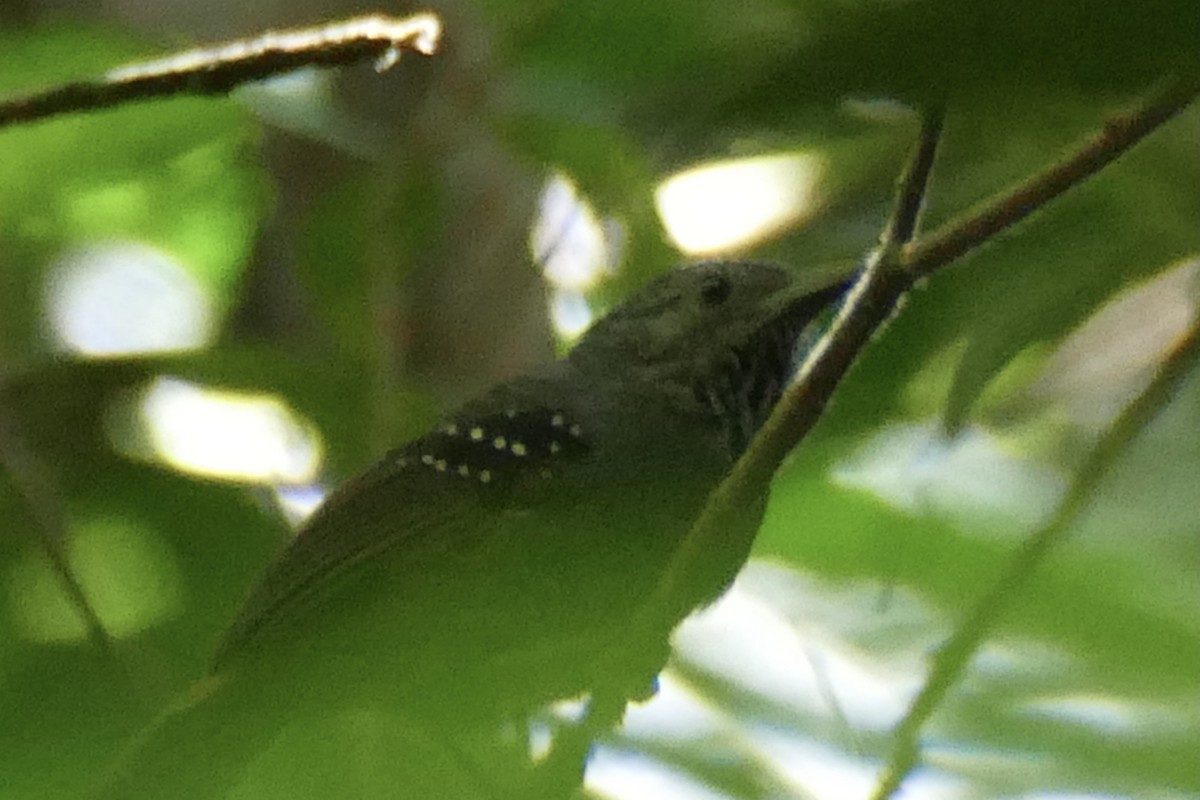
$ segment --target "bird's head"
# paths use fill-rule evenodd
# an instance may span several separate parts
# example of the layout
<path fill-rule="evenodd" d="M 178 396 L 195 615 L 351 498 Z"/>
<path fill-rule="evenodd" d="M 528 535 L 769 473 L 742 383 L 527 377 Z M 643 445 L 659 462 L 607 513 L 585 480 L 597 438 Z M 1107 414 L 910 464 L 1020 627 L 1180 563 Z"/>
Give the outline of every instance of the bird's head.
<path fill-rule="evenodd" d="M 745 444 L 769 412 L 795 367 L 797 344 L 805 328 L 818 319 L 845 292 L 845 283 L 812 292 L 799 291 L 786 271 L 774 265 L 748 262 L 706 262 L 674 270 L 651 282 L 595 324 L 578 343 L 568 359 L 582 372 L 634 382 L 639 386 L 716 414 L 729 426 L 737 448 Z"/>

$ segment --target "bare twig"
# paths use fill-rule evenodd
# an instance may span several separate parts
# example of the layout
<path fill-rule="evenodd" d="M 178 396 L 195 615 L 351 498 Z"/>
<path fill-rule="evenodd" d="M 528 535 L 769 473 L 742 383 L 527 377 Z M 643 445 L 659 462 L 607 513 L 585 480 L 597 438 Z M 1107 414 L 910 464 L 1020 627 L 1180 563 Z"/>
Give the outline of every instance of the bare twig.
<path fill-rule="evenodd" d="M 937 653 L 930 673 L 917 697 L 893 733 L 893 747 L 888 763 L 872 796 L 876 800 L 892 798 L 919 758 L 919 732 L 961 675 L 1010 602 L 1051 551 L 1066 538 L 1079 514 L 1093 496 L 1099 484 L 1128 445 L 1172 398 L 1181 382 L 1200 361 L 1200 317 L 1170 351 L 1147 388 L 1121 412 L 1092 451 L 1072 482 L 1062 503 L 1051 520 L 1027 539 L 1011 560 L 1000 578 L 976 603 L 968 615 Z"/>
<path fill-rule="evenodd" d="M 120 67 L 94 79 L 65 84 L 34 94 L 0 101 L 0 127 L 39 120 L 58 115 L 106 108 L 129 102 L 176 94 L 224 94 L 243 84 L 307 66 L 336 66 L 374 57 L 377 69 L 384 72 L 396 63 L 404 49 L 429 55 L 436 51 L 441 33 L 441 21 L 429 12 L 402 18 L 374 15 L 326 25 L 266 34 L 255 38 L 189 51 L 159 60 Z"/>
<path fill-rule="evenodd" d="M 900 183 L 891 218 L 881 238 L 884 248 L 902 247 L 911 241 L 916 232 L 918 219 L 926 196 L 944 121 L 944 109 L 939 105 L 924 115 L 916 150 Z"/>
<path fill-rule="evenodd" d="M 1145 97 L 1132 110 L 1110 117 L 1101 130 L 1080 144 L 1072 154 L 1019 184 L 992 198 L 959 219 L 953 220 L 915 244 L 906 256 L 906 268 L 920 278 L 931 274 L 1020 221 L 1066 191 L 1080 184 L 1122 155 L 1143 138 L 1179 113 L 1193 101 L 1200 90 L 1195 81 L 1172 79 L 1164 82 Z"/>

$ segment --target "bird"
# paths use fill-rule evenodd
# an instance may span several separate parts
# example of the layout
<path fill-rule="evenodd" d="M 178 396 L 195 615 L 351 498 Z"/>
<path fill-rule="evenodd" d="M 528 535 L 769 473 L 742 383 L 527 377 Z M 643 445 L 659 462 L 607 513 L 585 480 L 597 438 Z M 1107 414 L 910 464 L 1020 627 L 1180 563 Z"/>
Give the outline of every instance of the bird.
<path fill-rule="evenodd" d="M 425 435 L 392 450 L 358 476 L 336 489 L 267 568 L 219 643 L 209 673 L 125 749 L 94 798 L 225 797 L 254 759 L 284 732 L 316 730 L 336 709 L 387 709 L 402 768 L 395 796 L 486 797 L 502 760 L 478 755 L 503 731 L 508 744 L 492 753 L 526 750 L 513 729 L 549 702 L 587 693 L 612 678 L 613 653 L 629 645 L 629 623 L 652 591 L 707 499 L 766 420 L 802 356 L 848 287 L 847 281 L 807 292 L 779 265 L 745 261 L 708 261 L 673 269 L 650 282 L 590 327 L 565 357 L 490 389 L 451 414 Z M 702 607 L 724 592 L 748 554 L 732 544 L 685 581 L 686 608 Z M 661 652 L 644 653 L 646 675 L 630 675 L 631 686 L 661 668 L 667 653 L 664 629 Z"/>

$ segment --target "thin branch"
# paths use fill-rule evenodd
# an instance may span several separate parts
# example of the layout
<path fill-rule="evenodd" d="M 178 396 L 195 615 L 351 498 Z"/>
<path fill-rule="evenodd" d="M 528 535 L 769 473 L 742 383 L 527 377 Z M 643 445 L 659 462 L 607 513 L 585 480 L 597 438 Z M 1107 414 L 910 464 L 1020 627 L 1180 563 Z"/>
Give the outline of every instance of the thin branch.
<path fill-rule="evenodd" d="M 1199 312 L 1191 327 L 1175 344 L 1144 391 L 1123 410 L 1094 448 L 1073 481 L 1054 517 L 1025 541 L 995 584 L 976 603 L 968 615 L 937 653 L 930 674 L 906 715 L 895 729 L 893 750 L 873 796 L 874 800 L 890 800 L 920 758 L 918 738 L 922 728 L 960 677 L 986 636 L 1035 570 L 1069 534 L 1074 523 L 1095 493 L 1099 484 L 1132 440 L 1138 436 L 1175 394 L 1181 382 L 1200 362 L 1200 316 Z"/>
<path fill-rule="evenodd" d="M 59 581 L 70 604 L 74 607 L 85 627 L 89 641 L 102 652 L 112 653 L 112 640 L 78 580 L 70 563 L 67 552 L 68 530 L 65 514 L 58 499 L 60 495 L 43 465 L 25 445 L 4 407 L 0 406 L 0 465 L 4 468 L 35 521 L 35 536 Z"/>
<path fill-rule="evenodd" d="M 1071 155 L 986 202 L 976 210 L 948 223 L 914 245 L 906 258 L 906 268 L 919 278 L 929 275 L 1022 220 L 1061 194 L 1078 185 L 1118 158 L 1149 134 L 1178 114 L 1194 100 L 1200 88 L 1193 80 L 1170 79 L 1152 91 L 1131 110 L 1111 117 L 1101 130 L 1080 144 Z"/>
<path fill-rule="evenodd" d="M 429 12 L 402 18 L 374 15 L 326 25 L 265 34 L 258 37 L 190 51 L 158 60 L 116 68 L 97 78 L 62 85 L 34 94 L 0 101 L 0 128 L 65 114 L 106 108 L 129 102 L 176 94 L 224 94 L 243 84 L 307 66 L 345 65 L 373 57 L 378 71 L 385 71 L 396 63 L 405 49 L 429 55 L 435 52 L 441 35 L 441 21 Z"/>
<path fill-rule="evenodd" d="M 922 127 L 918 140 L 917 148 L 906 170 L 901 179 L 891 218 L 882 238 L 884 248 L 902 247 L 911 241 L 916 232 L 919 215 L 922 210 L 934 164 L 944 122 L 944 109 L 940 105 L 931 109 L 922 118 Z"/>
<path fill-rule="evenodd" d="M 715 551 L 748 550 L 757 531 L 757 517 L 748 509 L 758 509 L 779 466 L 815 424 L 836 387 L 873 334 L 890 318 L 901 298 L 913 283 L 910 275 L 897 267 L 901 248 L 916 229 L 916 222 L 940 135 L 942 115 L 939 110 L 925 117 L 917 147 L 899 188 L 893 213 L 880 247 L 850 291 L 829 331 L 818 341 L 753 442 L 711 496 L 639 616 L 638 623 L 651 629 L 687 613 L 684 587 L 689 575 L 697 574 Z"/>

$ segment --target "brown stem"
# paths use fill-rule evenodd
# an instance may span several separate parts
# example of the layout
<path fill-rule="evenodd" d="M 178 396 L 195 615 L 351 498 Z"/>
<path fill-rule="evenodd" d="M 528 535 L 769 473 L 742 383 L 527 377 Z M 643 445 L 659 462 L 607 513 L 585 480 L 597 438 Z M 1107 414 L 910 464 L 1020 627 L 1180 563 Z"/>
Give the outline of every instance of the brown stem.
<path fill-rule="evenodd" d="M 891 217 L 880 242 L 886 247 L 900 247 L 908 244 L 916 233 L 918 220 L 928 189 L 944 122 L 944 109 L 939 105 L 924 115 L 916 149 L 905 172 L 901 178 Z"/>
<path fill-rule="evenodd" d="M 1200 88 L 1194 81 L 1171 79 L 1163 82 L 1129 111 L 1112 116 L 1102 129 L 1081 143 L 1069 156 L 982 204 L 979 208 L 951 222 L 914 244 L 906 256 L 906 268 L 918 278 L 928 276 L 1031 214 L 1058 196 L 1081 183 L 1118 158 L 1147 135 L 1178 114 L 1194 100 Z"/>
<path fill-rule="evenodd" d="M 265 34 L 261 36 L 181 53 L 159 60 L 119 67 L 97 78 L 57 86 L 41 92 L 0 101 L 0 126 L 28 123 L 57 115 L 106 108 L 135 101 L 176 94 L 222 94 L 250 81 L 259 80 L 302 67 L 344 65 L 374 57 L 380 72 L 393 66 L 405 49 L 429 55 L 437 50 L 442 24 L 434 14 L 422 13 L 403 18 L 374 15 L 313 27 Z"/>

